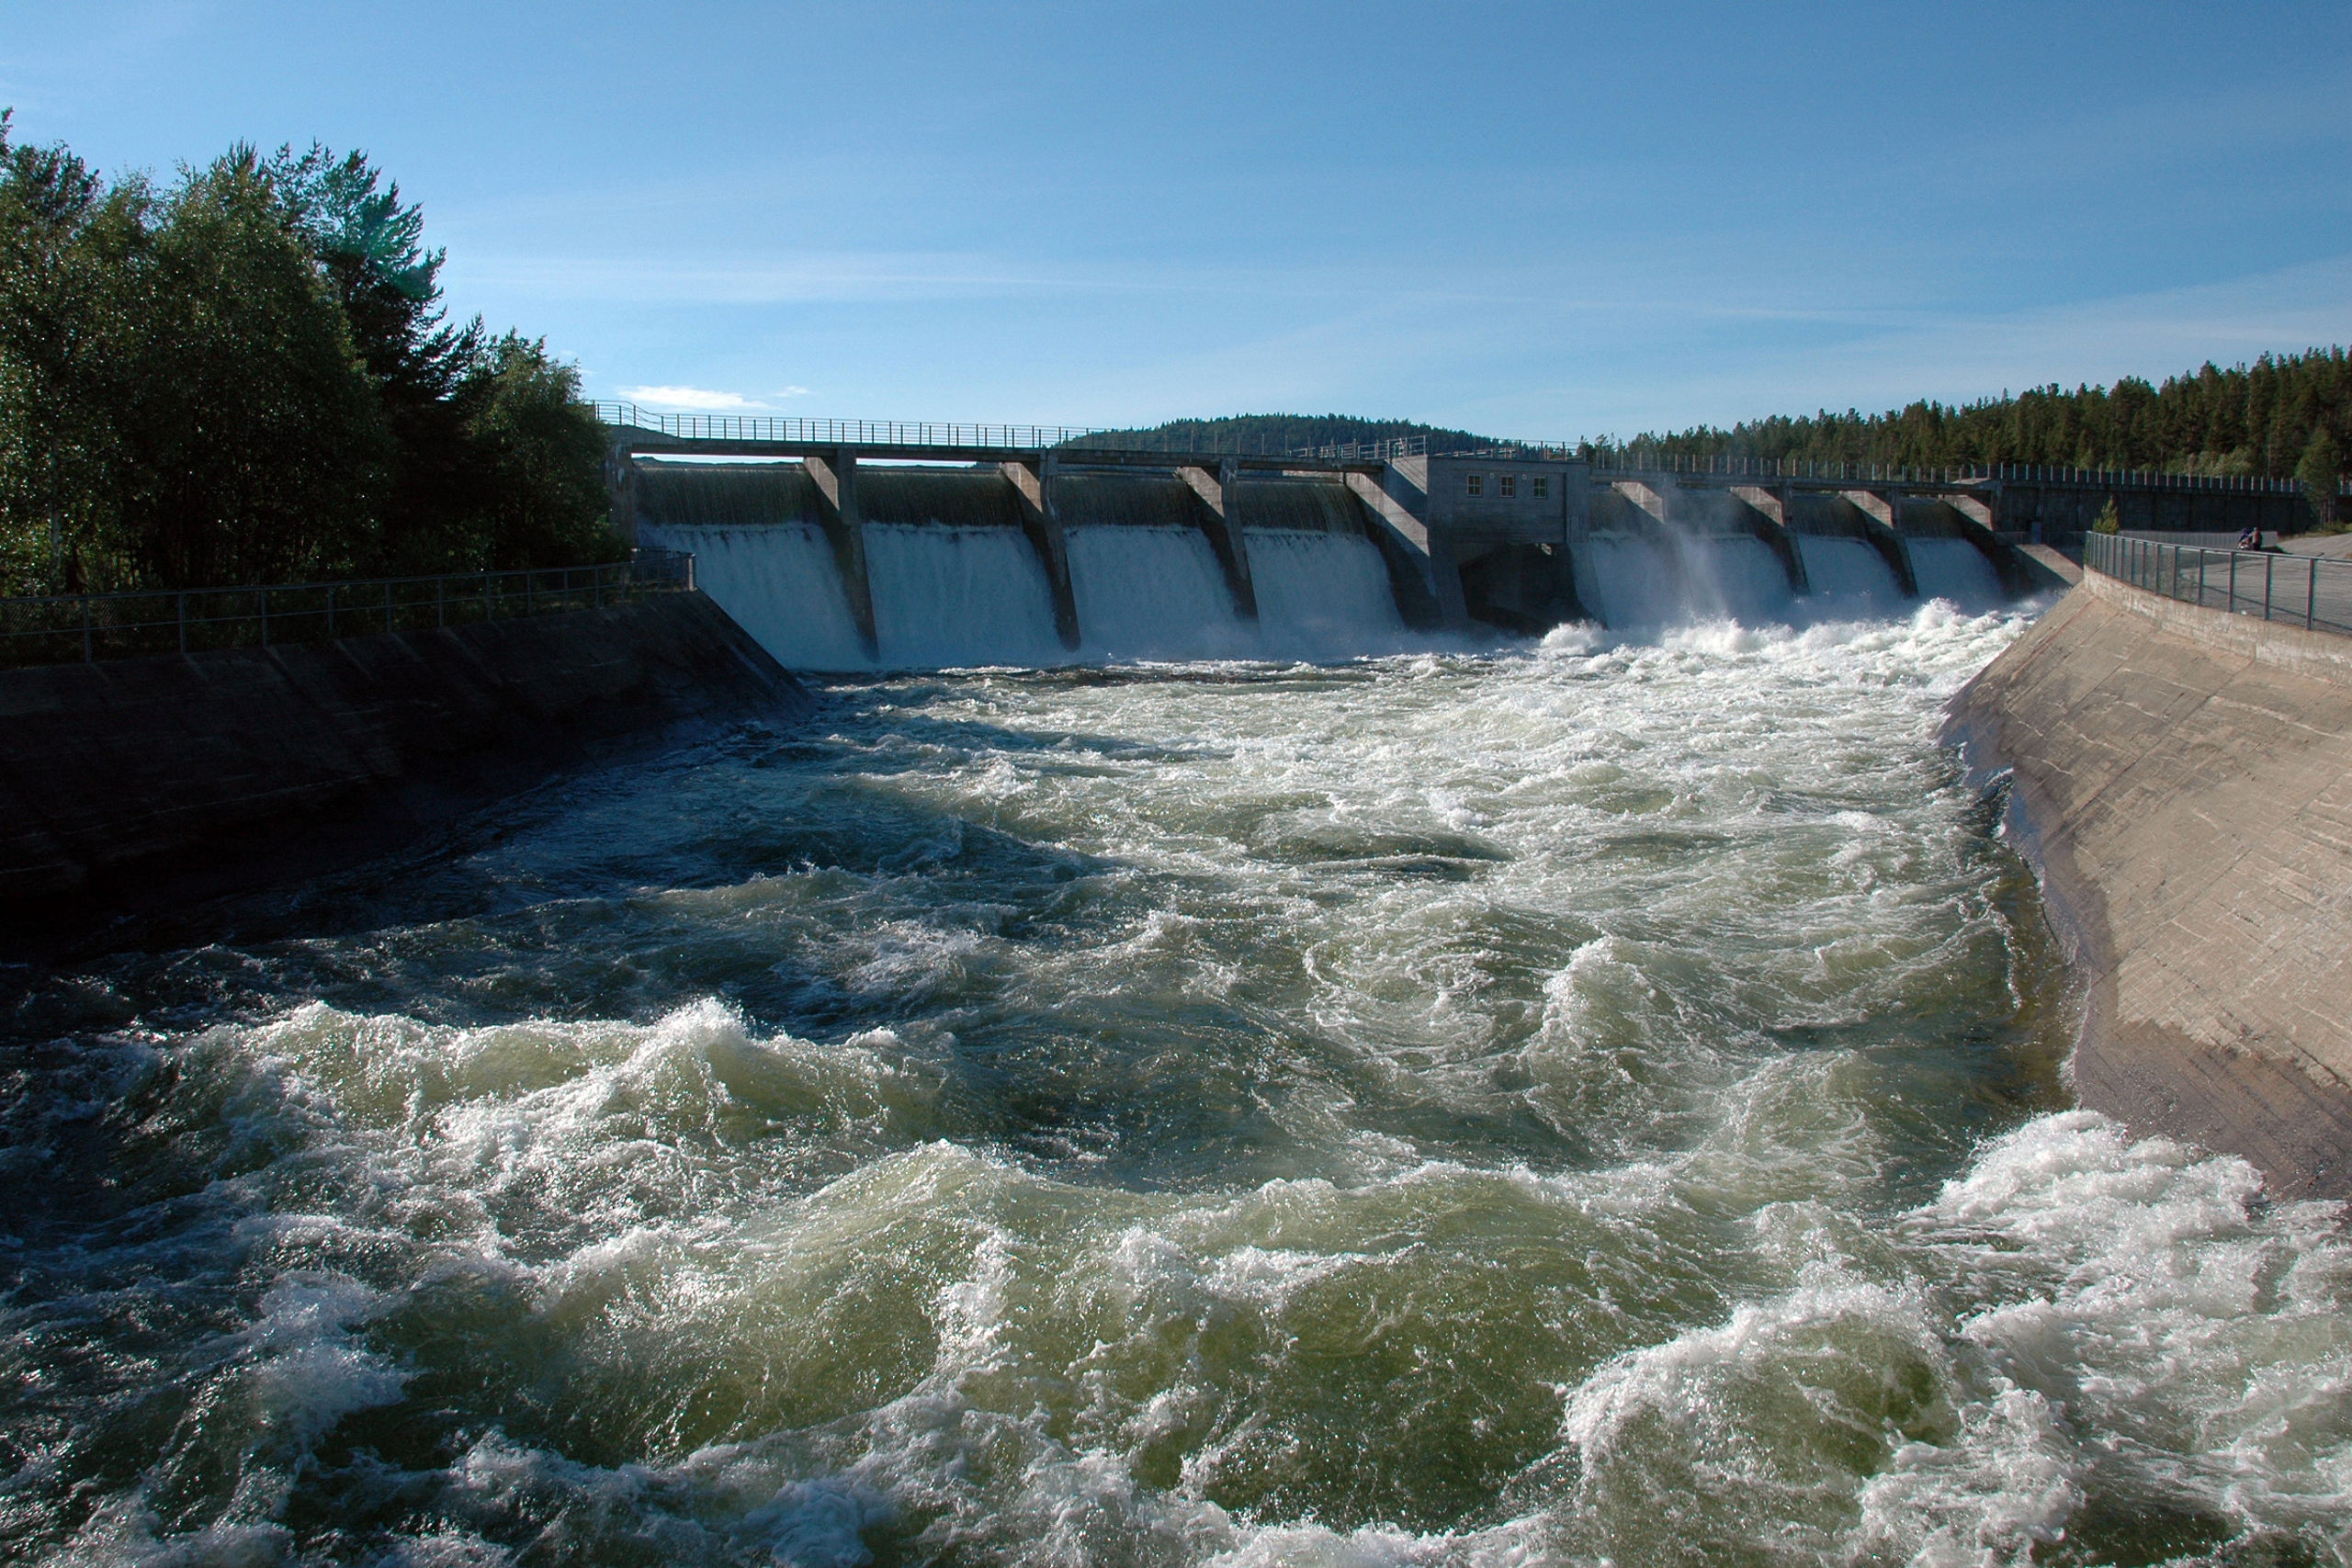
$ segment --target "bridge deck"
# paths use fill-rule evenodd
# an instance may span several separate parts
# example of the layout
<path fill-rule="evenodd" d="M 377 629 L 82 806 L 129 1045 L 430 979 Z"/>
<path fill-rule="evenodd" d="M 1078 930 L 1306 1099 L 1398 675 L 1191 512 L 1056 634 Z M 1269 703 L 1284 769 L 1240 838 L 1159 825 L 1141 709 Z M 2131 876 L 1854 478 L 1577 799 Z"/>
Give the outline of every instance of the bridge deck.
<path fill-rule="evenodd" d="M 992 466 L 1003 463 L 1035 464 L 1049 454 L 1064 468 L 1104 467 L 1171 468 L 1192 467 L 1214 469 L 1228 463 L 1249 470 L 1341 475 L 1351 472 L 1378 474 L 1385 465 L 1380 460 L 1335 460 L 1276 455 L 1157 451 L 1076 446 L 989 446 L 893 441 L 859 441 L 786 439 L 723 439 L 673 436 L 632 426 L 610 427 L 614 446 L 639 456 L 658 457 L 665 453 L 708 457 L 825 457 L 846 449 L 864 460 L 933 462 L 962 466 Z"/>

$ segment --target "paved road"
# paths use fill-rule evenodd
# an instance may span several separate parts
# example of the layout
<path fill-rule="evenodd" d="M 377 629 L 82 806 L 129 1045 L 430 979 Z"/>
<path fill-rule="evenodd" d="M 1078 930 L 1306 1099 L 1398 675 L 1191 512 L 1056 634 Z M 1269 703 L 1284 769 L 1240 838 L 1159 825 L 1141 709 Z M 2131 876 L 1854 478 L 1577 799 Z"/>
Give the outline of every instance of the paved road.
<path fill-rule="evenodd" d="M 2312 555 L 2334 558 L 2352 559 L 2352 532 L 2334 535 L 2307 535 L 2278 540 L 2279 548 L 2284 552 L 2301 555 Z"/>
<path fill-rule="evenodd" d="M 2207 555 L 2201 601 L 2214 607 L 2230 607 L 2245 614 L 2268 616 L 2274 620 L 2301 624 L 2306 621 L 2317 627 L 2352 634 L 2352 535 L 2312 542 L 2332 545 L 2346 541 L 2344 550 L 2298 551 L 2290 547 L 2282 551 L 2236 555 L 2235 593 L 2233 599 L 2229 556 Z M 2199 592 L 2194 556 L 2185 560 L 2181 580 L 2176 585 L 2169 573 L 2154 586 L 2183 600 L 2197 600 Z"/>

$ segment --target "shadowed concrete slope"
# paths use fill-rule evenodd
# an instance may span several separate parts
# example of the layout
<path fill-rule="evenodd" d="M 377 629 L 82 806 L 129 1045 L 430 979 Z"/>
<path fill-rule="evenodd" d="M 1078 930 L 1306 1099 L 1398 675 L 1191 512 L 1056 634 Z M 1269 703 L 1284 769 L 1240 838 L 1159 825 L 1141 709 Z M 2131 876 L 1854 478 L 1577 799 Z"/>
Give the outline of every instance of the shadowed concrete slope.
<path fill-rule="evenodd" d="M 2263 1168 L 2281 1196 L 2352 1193 L 2352 641 L 2166 601 L 2094 574 L 1953 699 L 1946 730 L 1980 774 L 2010 768 L 2009 828 L 2042 877 L 2047 908 L 2088 987 L 2073 1073 L 2080 1100 L 2145 1132 L 2161 1132 L 2241 1155 Z"/>
<path fill-rule="evenodd" d="M 605 609 L 313 644 L 0 671 L 0 936 L 17 950 L 54 948 L 93 922 L 316 873 L 379 853 L 469 809 L 631 744 L 749 716 L 797 716 L 810 705 L 805 690 L 701 593 L 685 592 Z"/>

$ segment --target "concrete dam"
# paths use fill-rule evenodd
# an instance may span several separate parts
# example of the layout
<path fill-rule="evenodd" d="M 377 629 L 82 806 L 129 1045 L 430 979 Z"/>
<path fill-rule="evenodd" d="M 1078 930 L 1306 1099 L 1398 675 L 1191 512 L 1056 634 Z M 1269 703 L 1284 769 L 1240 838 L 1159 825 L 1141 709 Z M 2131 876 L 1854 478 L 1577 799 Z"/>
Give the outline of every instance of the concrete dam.
<path fill-rule="evenodd" d="M 967 427 L 854 427 L 851 440 L 808 422 L 675 420 L 655 430 L 610 416 L 613 523 L 628 538 L 695 555 L 700 586 L 787 666 L 814 670 L 1055 664 L 1100 659 L 1308 658 L 1379 651 L 1435 632 L 1535 634 L 1578 620 L 1623 630 L 1726 616 L 1753 624 L 1890 615 L 1937 597 L 1978 609 L 2057 584 L 2038 543 L 2080 534 L 2114 476 L 1789 476 L 1738 472 L 1616 472 L 1542 452 L 1222 456 L 967 438 Z M 2207 527 L 2273 509 L 2278 497 L 2148 479 L 2138 487 L 2151 518 L 2169 495 Z"/>

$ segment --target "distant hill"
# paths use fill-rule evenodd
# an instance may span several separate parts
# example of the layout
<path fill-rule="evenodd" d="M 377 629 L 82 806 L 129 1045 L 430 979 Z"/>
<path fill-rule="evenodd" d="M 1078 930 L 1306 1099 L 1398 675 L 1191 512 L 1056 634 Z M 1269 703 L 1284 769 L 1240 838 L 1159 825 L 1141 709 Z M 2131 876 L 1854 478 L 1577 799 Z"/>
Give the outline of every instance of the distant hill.
<path fill-rule="evenodd" d="M 1630 452 L 1642 461 L 1725 457 L 1928 467 L 2020 463 L 2294 479 L 2332 500 L 2352 450 L 2352 355 L 2338 345 L 2256 359 L 2227 369 L 2210 364 L 2156 384 L 2127 376 L 2106 387 L 2049 385 L 1957 406 L 1925 400 L 1869 416 L 1855 411 L 1761 418 L 1722 429 L 1706 426 L 1586 446 L 1587 455 L 1611 458 Z"/>
<path fill-rule="evenodd" d="M 1377 420 L 1339 415 L 1249 414 L 1217 418 L 1176 420 L 1150 427 L 1113 432 L 1119 445 L 1148 450 L 1281 454 L 1307 447 L 1423 436 L 1433 452 L 1479 449 L 1502 444 L 1493 438 L 1406 420 Z"/>
<path fill-rule="evenodd" d="M 2210 364 L 2156 384 L 2127 376 L 2106 387 L 2049 385 L 1955 406 L 1925 400 L 1871 415 L 1853 411 L 1760 418 L 1722 429 L 1709 426 L 1580 442 L 1574 455 L 1601 462 L 1699 462 L 1720 457 L 1917 466 L 2022 463 L 2298 479 L 2331 511 L 2352 462 L 2352 353 L 2335 345 L 2257 359 L 2226 369 Z M 1469 451 L 1515 445 L 1472 433 L 1401 420 L 1262 414 L 1171 423 L 1115 433 L 1115 441 L 1147 449 L 1277 454 L 1314 446 L 1424 435 L 1430 452 Z"/>

